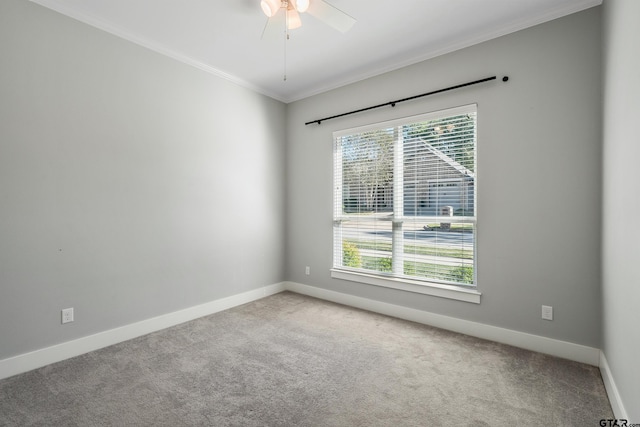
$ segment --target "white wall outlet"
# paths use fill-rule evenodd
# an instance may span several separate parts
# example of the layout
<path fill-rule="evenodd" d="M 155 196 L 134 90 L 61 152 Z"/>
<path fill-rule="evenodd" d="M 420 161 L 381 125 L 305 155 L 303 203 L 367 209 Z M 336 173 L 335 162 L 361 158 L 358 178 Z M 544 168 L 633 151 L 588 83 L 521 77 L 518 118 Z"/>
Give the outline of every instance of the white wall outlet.
<path fill-rule="evenodd" d="M 305 269 L 305 273 L 306 275 L 310 275 L 310 266 L 306 266 Z"/>
<path fill-rule="evenodd" d="M 74 309 L 72 308 L 62 309 L 62 324 L 68 323 L 74 321 Z"/>
<path fill-rule="evenodd" d="M 543 305 L 542 308 L 542 319 L 547 320 L 553 320 L 553 307 L 551 306 L 547 306 Z"/>

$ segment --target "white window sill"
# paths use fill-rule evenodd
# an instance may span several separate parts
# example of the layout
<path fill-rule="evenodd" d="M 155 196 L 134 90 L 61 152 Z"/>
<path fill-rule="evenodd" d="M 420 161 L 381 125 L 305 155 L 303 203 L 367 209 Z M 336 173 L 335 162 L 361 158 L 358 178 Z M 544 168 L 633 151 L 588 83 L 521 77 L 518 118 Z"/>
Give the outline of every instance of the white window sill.
<path fill-rule="evenodd" d="M 473 289 L 467 289 L 449 285 L 416 281 L 391 277 L 385 277 L 357 272 L 348 271 L 336 269 L 331 269 L 331 277 L 333 278 L 351 281 L 395 289 L 456 300 L 479 304 L 480 302 L 481 293 Z"/>

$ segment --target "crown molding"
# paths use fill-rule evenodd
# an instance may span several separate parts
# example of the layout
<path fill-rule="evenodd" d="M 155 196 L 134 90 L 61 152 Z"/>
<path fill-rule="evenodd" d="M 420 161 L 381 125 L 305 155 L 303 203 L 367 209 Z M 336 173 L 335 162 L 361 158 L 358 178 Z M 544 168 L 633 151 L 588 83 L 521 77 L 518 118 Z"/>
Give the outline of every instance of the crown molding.
<path fill-rule="evenodd" d="M 284 102 L 289 103 L 297 101 L 367 79 L 387 73 L 472 46 L 550 21 L 557 19 L 601 5 L 603 0 L 585 0 L 577 4 L 563 5 L 539 15 L 517 20 L 470 37 L 458 39 L 436 49 L 431 49 L 404 61 L 396 62 L 376 67 L 369 67 L 367 72 L 359 73 L 346 78 L 335 84 L 300 92 L 291 97 L 285 98 Z"/>

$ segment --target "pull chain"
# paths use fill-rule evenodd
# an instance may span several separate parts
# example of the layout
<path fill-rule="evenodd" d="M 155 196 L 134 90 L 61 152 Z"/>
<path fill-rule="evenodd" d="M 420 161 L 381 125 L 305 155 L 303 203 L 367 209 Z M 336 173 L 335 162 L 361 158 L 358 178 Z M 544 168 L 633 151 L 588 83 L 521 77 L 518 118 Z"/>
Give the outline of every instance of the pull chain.
<path fill-rule="evenodd" d="M 284 63 L 283 70 L 284 68 L 283 77 L 283 81 L 287 81 L 287 42 L 289 39 L 289 35 L 288 26 L 289 22 L 288 5 L 288 1 L 283 1 L 282 4 L 285 14 L 284 43 Z"/>

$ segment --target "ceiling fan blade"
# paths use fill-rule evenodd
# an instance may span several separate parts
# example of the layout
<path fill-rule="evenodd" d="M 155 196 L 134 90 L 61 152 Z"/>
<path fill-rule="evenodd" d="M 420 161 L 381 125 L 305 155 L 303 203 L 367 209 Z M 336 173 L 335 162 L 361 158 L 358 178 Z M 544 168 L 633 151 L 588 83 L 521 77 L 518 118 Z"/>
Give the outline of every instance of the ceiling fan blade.
<path fill-rule="evenodd" d="M 261 40 L 272 40 L 283 36 L 285 29 L 285 17 L 284 13 L 277 13 L 276 15 L 268 19 L 266 23 L 261 36 Z"/>
<path fill-rule="evenodd" d="M 356 20 L 352 17 L 339 9 L 322 0 L 312 0 L 307 11 L 310 14 L 343 33 L 347 32 L 355 24 Z"/>

